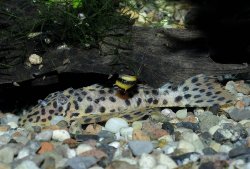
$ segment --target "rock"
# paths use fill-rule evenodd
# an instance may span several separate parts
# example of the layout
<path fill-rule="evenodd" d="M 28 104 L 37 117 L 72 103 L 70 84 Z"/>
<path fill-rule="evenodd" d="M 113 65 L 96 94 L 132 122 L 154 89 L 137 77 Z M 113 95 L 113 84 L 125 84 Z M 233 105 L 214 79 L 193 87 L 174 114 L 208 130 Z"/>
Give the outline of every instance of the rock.
<path fill-rule="evenodd" d="M 228 145 L 224 145 L 226 144 L 222 145 L 221 144 L 219 151 L 219 152 L 224 153 L 228 153 L 232 148 L 232 146 Z"/>
<path fill-rule="evenodd" d="M 113 142 L 109 144 L 108 145 L 117 149 L 118 148 L 119 148 L 121 144 L 119 143 L 121 142 L 116 141 L 114 142 Z"/>
<path fill-rule="evenodd" d="M 0 169 L 11 169 L 11 165 L 2 163 L 1 161 L 0 163 Z"/>
<path fill-rule="evenodd" d="M 8 131 L 9 129 L 10 131 L 10 126 L 8 125 L 0 125 L 0 132 L 2 132 L 3 133 Z"/>
<path fill-rule="evenodd" d="M 29 160 L 26 160 L 17 165 L 18 166 L 14 169 L 39 169 L 39 168 L 33 161 Z"/>
<path fill-rule="evenodd" d="M 169 154 L 173 153 L 176 149 L 178 144 L 176 143 L 178 142 L 174 142 L 172 143 L 171 143 L 167 145 L 163 148 L 162 149 L 163 153 L 165 154 Z"/>
<path fill-rule="evenodd" d="M 97 135 L 81 135 L 83 134 L 79 135 L 81 134 L 77 135 L 76 134 L 75 138 L 77 142 L 82 142 L 90 140 L 99 140 L 99 136 Z"/>
<path fill-rule="evenodd" d="M 199 166 L 199 169 L 216 169 L 216 167 L 215 167 L 213 162 L 211 161 L 203 163 Z"/>
<path fill-rule="evenodd" d="M 95 157 L 98 161 L 105 158 L 106 156 L 107 158 L 107 154 L 106 154 L 102 151 L 98 149 L 91 149 L 93 150 L 86 151 L 78 155 L 84 157 L 92 156 L 90 157 Z"/>
<path fill-rule="evenodd" d="M 132 165 L 124 161 L 120 161 L 116 160 L 118 161 L 112 161 L 112 163 L 107 167 L 105 168 L 108 169 L 137 169 L 139 168 L 135 166 L 137 165 Z"/>
<path fill-rule="evenodd" d="M 247 154 L 248 156 L 250 153 L 250 148 L 248 148 L 244 146 L 239 146 L 241 147 L 237 147 L 230 150 L 228 154 L 230 158 L 233 158 L 245 155 Z"/>
<path fill-rule="evenodd" d="M 213 149 L 211 147 L 207 147 L 202 150 L 202 152 L 206 155 L 215 155 L 217 152 Z"/>
<path fill-rule="evenodd" d="M 187 109 L 180 109 L 182 110 L 178 110 L 176 113 L 176 117 L 180 119 L 185 119 L 187 116 Z"/>
<path fill-rule="evenodd" d="M 173 160 L 168 156 L 164 154 L 159 154 L 157 157 L 158 163 L 167 167 L 167 169 L 173 169 L 178 167 L 174 160 Z"/>
<path fill-rule="evenodd" d="M 17 123 L 12 121 L 10 122 L 8 122 L 7 125 L 9 125 L 11 129 L 17 129 L 18 127 Z"/>
<path fill-rule="evenodd" d="M 182 127 L 190 129 L 194 131 L 194 132 L 198 132 L 200 129 L 200 127 L 198 123 L 184 122 L 179 122 L 181 123 L 177 123 L 176 126 L 178 127 Z"/>
<path fill-rule="evenodd" d="M 121 118 L 111 118 L 106 122 L 105 127 L 106 130 L 111 132 L 113 133 L 117 133 L 119 132 L 121 128 L 128 127 L 128 125 L 127 121 Z"/>
<path fill-rule="evenodd" d="M 221 144 L 214 141 L 211 141 L 210 146 L 211 148 L 217 152 L 219 152 L 221 145 Z"/>
<path fill-rule="evenodd" d="M 174 127 L 171 123 L 167 122 L 164 122 L 162 125 L 162 129 L 166 130 L 171 136 L 174 132 Z"/>
<path fill-rule="evenodd" d="M 200 138 L 202 142 L 205 147 L 209 146 L 212 140 L 212 135 L 208 132 L 204 132 L 200 134 L 199 137 Z"/>
<path fill-rule="evenodd" d="M 36 152 L 40 149 L 41 145 L 41 143 L 36 141 L 29 141 L 26 145 L 26 147 L 30 149 L 32 152 Z"/>
<path fill-rule="evenodd" d="M 134 129 L 131 127 L 127 127 L 125 128 L 121 128 L 120 131 L 121 136 L 124 137 L 125 140 L 132 140 L 133 132 Z"/>
<path fill-rule="evenodd" d="M 235 108 L 234 108 L 232 109 L 228 112 L 228 113 L 233 120 L 238 121 L 246 119 L 250 119 L 250 110 L 242 109 L 243 110 Z"/>
<path fill-rule="evenodd" d="M 76 140 L 69 138 L 70 139 L 65 139 L 63 142 L 63 144 L 67 144 L 69 147 L 70 148 L 76 148 L 78 145 L 79 144 Z"/>
<path fill-rule="evenodd" d="M 18 121 L 19 117 L 14 115 L 15 114 L 6 113 L 8 114 L 4 114 L 6 115 L 1 118 L 0 119 L 0 124 L 8 124 L 10 122 L 16 122 L 14 123 L 18 124 Z"/>
<path fill-rule="evenodd" d="M 139 160 L 139 164 L 140 168 L 144 169 L 145 168 L 154 168 L 156 164 L 156 162 L 155 158 L 151 155 L 143 153 L 140 158 Z"/>
<path fill-rule="evenodd" d="M 7 134 L 2 134 L 4 135 L 0 135 L 0 146 L 4 145 L 10 142 L 11 138 L 12 137 Z"/>
<path fill-rule="evenodd" d="M 179 165 L 183 165 L 187 164 L 191 162 L 195 162 L 199 160 L 200 158 L 200 154 L 198 153 L 190 152 L 192 153 L 188 153 L 177 156 L 173 156 L 172 159 Z"/>
<path fill-rule="evenodd" d="M 128 145 L 132 152 L 135 156 L 139 156 L 143 154 L 144 153 L 148 153 L 152 152 L 154 148 L 153 149 L 153 144 L 151 142 L 147 141 L 129 141 Z"/>
<path fill-rule="evenodd" d="M 78 147 L 76 149 L 76 154 L 78 155 L 87 151 L 94 149 L 93 147 L 87 144 L 82 144 L 78 145 Z"/>
<path fill-rule="evenodd" d="M 53 133 L 53 131 L 49 130 L 45 130 L 35 136 L 35 140 L 40 141 L 50 141 L 52 137 Z"/>
<path fill-rule="evenodd" d="M 2 162 L 8 164 L 12 162 L 14 158 L 15 153 L 16 153 L 14 149 L 10 147 L 2 147 L 4 148 L 0 149 L 0 162 Z"/>
<path fill-rule="evenodd" d="M 116 150 L 115 148 L 106 144 L 102 144 L 98 146 L 98 149 L 103 150 L 101 151 L 105 152 L 108 157 L 109 162 L 112 161 L 114 154 Z"/>
<path fill-rule="evenodd" d="M 43 169 L 54 169 L 56 165 L 55 160 L 53 157 L 46 157 L 44 160 L 44 161 L 41 167 Z"/>
<path fill-rule="evenodd" d="M 31 54 L 28 59 L 31 65 L 36 65 L 41 64 L 43 59 L 42 58 L 42 57 L 36 54 Z"/>
<path fill-rule="evenodd" d="M 93 157 L 83 157 L 77 156 L 79 157 L 75 157 L 68 159 L 67 164 L 67 166 L 71 167 L 73 169 L 86 169 L 94 165 L 95 163 L 96 165 L 97 160 Z"/>
<path fill-rule="evenodd" d="M 143 125 L 142 131 L 148 135 L 151 139 L 155 140 L 165 135 L 168 135 L 168 132 L 165 130 L 161 129 L 161 125 L 156 123 L 150 122 L 144 122 Z"/>
<path fill-rule="evenodd" d="M 158 165 L 153 168 L 155 169 L 167 169 L 169 168 L 165 165 L 158 164 Z"/>
<path fill-rule="evenodd" d="M 52 139 L 57 141 L 61 141 L 61 142 L 65 140 L 65 139 L 69 139 L 70 137 L 70 133 L 69 135 L 68 131 L 64 130 L 54 130 L 53 132 Z"/>
<path fill-rule="evenodd" d="M 181 150 L 184 154 L 185 153 L 194 152 L 195 150 L 195 148 L 192 143 L 188 142 L 184 140 L 180 140 L 178 143 L 177 149 Z"/>
<path fill-rule="evenodd" d="M 91 124 L 87 126 L 85 130 L 85 131 L 87 134 L 96 135 L 101 131 L 103 127 L 101 125 L 97 124 L 93 125 L 94 124 Z"/>
<path fill-rule="evenodd" d="M 194 146 L 195 150 L 195 151 L 199 152 L 200 151 L 204 148 L 204 146 L 202 142 L 197 134 L 192 132 L 186 132 L 182 134 L 182 136 L 183 140 L 184 140 L 190 143 Z"/>
<path fill-rule="evenodd" d="M 23 136 L 18 136 L 20 137 L 14 137 L 16 138 L 13 137 L 17 143 L 21 143 L 25 145 L 26 144 L 31 140 L 27 137 Z"/>
<path fill-rule="evenodd" d="M 102 130 L 102 131 L 98 133 L 98 135 L 101 139 L 101 142 L 104 143 L 108 144 L 109 143 L 116 141 L 116 138 L 114 133 L 104 130 Z"/>
<path fill-rule="evenodd" d="M 142 121 L 134 121 L 132 124 L 133 129 L 136 130 L 141 130 L 142 128 Z"/>
<path fill-rule="evenodd" d="M 168 109 L 166 108 L 162 110 L 161 113 L 162 114 L 167 117 L 171 119 L 176 118 L 176 113 L 175 113 L 170 109 Z"/>
<path fill-rule="evenodd" d="M 42 154 L 48 152 L 50 152 L 54 150 L 54 145 L 52 143 L 48 142 L 41 142 L 41 147 L 39 151 L 38 150 L 38 154 Z"/>
<path fill-rule="evenodd" d="M 200 126 L 201 132 L 205 132 L 209 130 L 212 126 L 214 126 L 218 124 L 220 120 L 219 117 L 218 117 L 214 115 L 210 112 L 204 112 L 204 113 L 199 116 L 198 116 L 200 123 L 199 122 Z"/>
<path fill-rule="evenodd" d="M 22 159 L 22 158 L 30 156 L 32 152 L 31 151 L 29 148 L 25 147 L 21 149 L 18 153 L 18 155 L 16 159 Z M 34 152 L 33 154 L 35 154 Z"/>
<path fill-rule="evenodd" d="M 132 139 L 134 140 L 149 141 L 150 141 L 150 138 L 147 134 L 140 130 L 134 130 L 133 133 Z"/>

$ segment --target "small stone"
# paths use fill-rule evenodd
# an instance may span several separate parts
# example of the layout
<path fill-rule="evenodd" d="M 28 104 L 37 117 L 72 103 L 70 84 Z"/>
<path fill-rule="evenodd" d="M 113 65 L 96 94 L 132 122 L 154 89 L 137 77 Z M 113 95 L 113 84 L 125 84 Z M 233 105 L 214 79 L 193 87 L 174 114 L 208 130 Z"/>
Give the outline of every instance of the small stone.
<path fill-rule="evenodd" d="M 211 141 L 210 146 L 211 148 L 217 152 L 219 152 L 221 146 L 222 145 L 214 141 Z"/>
<path fill-rule="evenodd" d="M 83 156 L 88 157 L 89 156 L 94 157 L 98 160 L 102 160 L 100 159 L 107 157 L 107 154 L 106 154 L 102 151 L 98 149 L 91 149 L 91 150 L 83 152 L 83 153 L 78 154 L 79 156 Z"/>
<path fill-rule="evenodd" d="M 128 163 L 125 161 L 112 161 L 112 163 L 104 169 L 137 169 L 139 168 L 135 166 L 137 165 L 132 165 Z"/>
<path fill-rule="evenodd" d="M 161 113 L 162 114 L 167 117 L 171 119 L 176 118 L 176 113 L 175 113 L 170 109 L 168 109 L 166 108 L 162 110 Z"/>
<path fill-rule="evenodd" d="M 43 163 L 41 167 L 43 169 L 54 169 L 56 165 L 55 163 L 55 159 L 52 157 L 46 157 L 43 162 Z"/>
<path fill-rule="evenodd" d="M 199 122 L 197 117 L 193 115 L 191 115 L 187 116 L 185 119 L 181 120 L 184 122 L 197 123 Z"/>
<path fill-rule="evenodd" d="M 125 138 L 125 140 L 132 140 L 133 132 L 134 129 L 131 127 L 127 127 L 125 128 L 121 128 L 120 131 L 121 136 Z"/>
<path fill-rule="evenodd" d="M 215 135 L 214 134 L 217 130 L 221 128 L 219 125 L 214 125 L 216 126 L 212 126 L 209 130 L 209 134 L 211 135 Z"/>
<path fill-rule="evenodd" d="M 245 106 L 245 103 L 242 101 L 240 100 L 236 102 L 235 107 L 240 110 L 243 110 Z"/>
<path fill-rule="evenodd" d="M 81 142 L 91 140 L 99 140 L 99 136 L 97 135 L 79 135 L 81 134 L 77 135 L 76 134 L 75 139 L 77 142 Z"/>
<path fill-rule="evenodd" d="M 102 129 L 103 127 L 101 125 L 97 124 L 93 125 L 94 124 L 91 124 L 87 126 L 85 130 L 86 133 L 89 134 L 97 135 Z"/>
<path fill-rule="evenodd" d="M 168 135 L 168 132 L 166 130 L 162 129 L 161 128 L 161 124 L 154 123 L 150 122 L 147 122 L 143 123 L 143 126 L 142 131 L 148 135 L 151 139 L 157 139 L 165 135 Z"/>
<path fill-rule="evenodd" d="M 185 153 L 194 152 L 195 151 L 195 147 L 193 146 L 194 145 L 184 140 L 180 140 L 178 144 L 177 149 L 181 150 L 184 154 Z"/>
<path fill-rule="evenodd" d="M 187 116 L 187 109 L 180 109 L 182 110 L 178 110 L 176 113 L 176 117 L 180 119 L 185 119 Z"/>
<path fill-rule="evenodd" d="M 213 126 L 217 125 L 220 121 L 219 117 L 218 117 L 214 115 L 210 112 L 205 112 L 199 116 L 198 117 L 198 118 L 200 122 L 200 124 L 199 122 L 200 126 L 201 132 L 205 132 L 207 131 Z"/>
<path fill-rule="evenodd" d="M 38 154 L 42 154 L 48 152 L 50 152 L 54 150 L 54 145 L 48 142 L 41 142 L 41 147 L 39 151 L 38 150 Z"/>
<path fill-rule="evenodd" d="M 76 148 L 78 146 L 78 142 L 76 140 L 69 138 L 70 139 L 65 139 L 63 142 L 63 144 L 67 144 L 69 147 L 70 148 Z"/>
<path fill-rule="evenodd" d="M 142 128 L 142 122 L 140 121 L 134 121 L 132 124 L 133 129 L 136 130 L 141 130 Z"/>
<path fill-rule="evenodd" d="M 155 158 L 151 155 L 143 153 L 141 156 L 141 158 L 139 160 L 139 164 L 140 168 L 154 168 L 156 164 L 156 162 Z"/>
<path fill-rule="evenodd" d="M 213 135 L 214 140 L 220 143 L 222 143 L 227 140 L 228 140 L 233 136 L 231 132 L 228 130 L 223 129 L 220 129 L 216 130 L 216 131 Z"/>
<path fill-rule="evenodd" d="M 176 149 L 178 144 L 175 142 L 173 142 L 169 144 L 162 148 L 162 152 L 165 154 L 169 154 L 173 153 Z"/>
<path fill-rule="evenodd" d="M 198 123 L 184 122 L 179 122 L 181 123 L 177 123 L 176 126 L 178 127 L 182 127 L 190 129 L 194 131 L 194 132 L 198 132 L 200 129 L 200 127 Z"/>
<path fill-rule="evenodd" d="M 87 144 L 82 144 L 78 145 L 78 147 L 76 149 L 76 154 L 78 155 L 87 151 L 94 149 L 93 147 Z"/>
<path fill-rule="evenodd" d="M 10 126 L 8 125 L 1 125 L 0 128 L 0 132 L 5 132 L 9 130 L 10 130 Z"/>
<path fill-rule="evenodd" d="M 197 152 L 203 149 L 204 147 L 203 143 L 202 142 L 197 134 L 192 132 L 186 132 L 181 134 L 183 135 L 182 136 L 183 140 L 184 140 L 192 144 Z"/>
<path fill-rule="evenodd" d="M 31 155 L 31 150 L 29 148 L 25 147 L 21 149 L 18 153 L 18 155 L 16 159 L 21 159 L 25 157 L 29 157 L 27 156 Z"/>
<path fill-rule="evenodd" d="M 121 142 L 116 141 L 111 143 L 108 145 L 117 149 L 118 148 L 119 148 L 121 144 L 119 143 Z"/>
<path fill-rule="evenodd" d="M 111 132 L 104 130 L 100 131 L 98 134 L 99 138 L 101 138 L 101 142 L 103 143 L 106 143 L 107 144 L 112 142 L 116 140 L 115 134 Z"/>
<path fill-rule="evenodd" d="M 107 153 L 108 159 L 109 162 L 113 160 L 113 157 L 115 153 L 116 149 L 113 147 L 106 144 L 102 144 L 97 147 L 99 148 L 97 149 L 102 150 L 106 155 Z"/>
<path fill-rule="evenodd" d="M 245 109 L 241 110 L 241 109 L 234 108 L 232 109 L 228 112 L 230 116 L 233 120 L 238 121 L 246 119 L 250 119 L 250 111 Z"/>
<path fill-rule="evenodd" d="M 15 153 L 15 150 L 13 148 L 9 147 L 4 147 L 0 149 L 0 162 L 2 162 L 7 164 L 13 162 L 14 157 Z"/>
<path fill-rule="evenodd" d="M 64 121 L 65 119 L 65 117 L 61 116 L 53 116 L 53 118 L 52 118 L 50 123 L 52 124 L 50 125 L 57 125 L 60 121 Z"/>
<path fill-rule="evenodd" d="M 187 153 L 177 156 L 172 156 L 172 158 L 176 163 L 177 161 L 178 165 L 184 165 L 189 163 L 198 161 L 200 158 L 200 154 L 195 152 L 189 152 L 191 153 Z M 190 168 L 189 166 L 188 168 Z"/>
<path fill-rule="evenodd" d="M 239 81 L 235 82 L 235 88 L 237 92 L 242 93 L 246 95 L 249 95 L 250 93 L 250 86 L 244 83 L 243 79 L 242 81 Z"/>
<path fill-rule="evenodd" d="M 9 125 L 11 129 L 15 129 L 19 127 L 18 126 L 16 122 L 10 121 L 12 122 L 8 122 L 7 125 Z"/>
<path fill-rule="evenodd" d="M 69 139 L 70 138 L 70 134 L 65 130 L 54 130 L 53 132 L 52 139 L 57 141 L 61 141 L 61 142 L 65 140 L 65 139 Z"/>
<path fill-rule="evenodd" d="M 3 145 L 4 145 L 10 142 L 11 138 L 12 137 L 7 134 L 2 134 L 4 135 L 0 135 L 0 146 Z"/>
<path fill-rule="evenodd" d="M 83 157 L 77 156 L 79 157 L 75 157 L 68 159 L 67 164 L 67 166 L 69 166 L 73 169 L 86 169 L 94 165 L 95 163 L 96 165 L 97 160 L 93 157 Z"/>
<path fill-rule="evenodd" d="M 174 127 L 171 123 L 167 122 L 164 122 L 162 125 L 162 129 L 166 130 L 171 136 L 174 132 Z"/>
<path fill-rule="evenodd" d="M 202 150 L 202 152 L 206 155 L 215 155 L 217 152 L 213 149 L 211 147 L 207 147 Z"/>
<path fill-rule="evenodd" d="M 147 134 L 140 130 L 134 130 L 133 133 L 132 139 L 134 140 L 149 141 L 150 141 L 150 138 Z"/>
<path fill-rule="evenodd" d="M 39 169 L 39 168 L 33 161 L 29 160 L 26 160 L 17 165 L 18 166 L 14 169 Z"/>
<path fill-rule="evenodd" d="M 219 151 L 219 152 L 224 153 L 228 153 L 232 148 L 232 146 L 226 145 L 221 145 Z"/>
<path fill-rule="evenodd" d="M 174 160 L 173 160 L 168 156 L 164 154 L 159 154 L 157 158 L 159 164 L 166 166 L 167 166 L 168 169 L 173 169 L 178 167 Z"/>
<path fill-rule="evenodd" d="M 155 169 L 167 169 L 169 168 L 165 165 L 158 164 L 158 165 L 153 168 Z"/>
<path fill-rule="evenodd" d="M 113 133 L 117 133 L 119 132 L 121 128 L 128 127 L 128 125 L 127 121 L 121 118 L 111 118 L 106 122 L 105 127 L 106 130 L 111 132 Z"/>
<path fill-rule="evenodd" d="M 35 139 L 38 141 L 50 141 L 52 137 L 53 133 L 53 131 L 49 130 L 45 130 L 35 136 Z"/>
<path fill-rule="evenodd" d="M 42 57 L 36 54 L 31 54 L 28 59 L 30 63 L 30 64 L 35 65 L 41 64 L 42 62 Z"/>
<path fill-rule="evenodd" d="M 234 148 L 229 151 L 228 156 L 231 158 L 233 158 L 245 155 L 249 155 L 250 153 L 250 148 L 248 148 L 244 146 L 242 146 Z"/>
<path fill-rule="evenodd" d="M 11 169 L 11 165 L 2 163 L 1 161 L 0 163 L 0 169 Z"/>
<path fill-rule="evenodd" d="M 13 138 L 13 140 L 14 138 L 17 143 L 22 143 L 23 145 L 27 144 L 30 140 L 30 139 L 24 136 L 20 136 L 20 137 Z"/>
<path fill-rule="evenodd" d="M 153 149 L 153 144 L 151 142 L 147 141 L 129 141 L 128 145 L 132 152 L 135 156 L 139 156 L 143 154 L 144 153 L 148 153 L 152 152 L 154 148 Z"/>
<path fill-rule="evenodd" d="M 200 169 L 216 169 L 216 167 L 215 167 L 213 162 L 211 161 L 203 163 L 202 163 L 199 168 Z"/>

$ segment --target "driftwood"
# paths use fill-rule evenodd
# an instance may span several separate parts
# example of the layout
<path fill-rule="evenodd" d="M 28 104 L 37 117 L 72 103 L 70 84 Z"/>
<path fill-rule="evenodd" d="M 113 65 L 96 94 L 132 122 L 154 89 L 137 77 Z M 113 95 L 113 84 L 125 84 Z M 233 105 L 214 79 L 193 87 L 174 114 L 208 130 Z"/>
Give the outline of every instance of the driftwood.
<path fill-rule="evenodd" d="M 201 32 L 182 29 L 159 29 L 149 28 L 133 27 L 132 29 L 118 30 L 109 33 L 100 44 L 100 49 L 93 48 L 87 49 L 74 48 L 62 50 L 52 49 L 46 52 L 43 56 L 43 66 L 35 65 L 28 67 L 25 63 L 21 63 L 8 69 L 4 69 L 0 70 L 0 84 L 12 84 L 14 81 L 18 83 L 29 80 L 33 80 L 35 85 L 44 85 L 50 83 L 58 83 L 55 73 L 50 76 L 51 71 L 60 74 L 67 72 L 76 73 L 97 73 L 109 75 L 115 73 L 135 73 L 139 72 L 139 78 L 154 87 L 158 87 L 169 81 L 176 83 L 196 74 L 204 73 L 209 75 L 240 74 L 244 73 L 250 79 L 250 69 L 247 65 L 233 64 L 221 64 L 213 62 L 209 57 L 209 51 L 206 45 L 206 38 Z"/>

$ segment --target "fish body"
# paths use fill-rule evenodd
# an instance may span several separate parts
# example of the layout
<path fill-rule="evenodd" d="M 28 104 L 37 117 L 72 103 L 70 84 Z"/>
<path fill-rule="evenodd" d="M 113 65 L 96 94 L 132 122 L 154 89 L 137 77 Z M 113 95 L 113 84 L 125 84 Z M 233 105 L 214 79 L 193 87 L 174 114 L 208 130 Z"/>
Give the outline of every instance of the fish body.
<path fill-rule="evenodd" d="M 129 121 L 133 121 L 141 118 L 147 114 L 149 109 L 163 107 L 209 107 L 215 105 L 222 105 L 233 102 L 234 98 L 231 94 L 221 88 L 220 84 L 216 83 L 214 78 L 205 76 L 201 74 L 190 78 L 185 81 L 177 87 L 173 87 L 170 85 L 165 85 L 161 88 L 155 89 L 146 85 L 138 85 L 135 93 L 130 97 L 124 99 L 118 96 L 119 89 L 115 88 L 109 88 L 96 84 L 78 89 L 69 88 L 63 91 L 56 92 L 49 95 L 39 104 L 30 109 L 31 110 L 19 119 L 20 126 L 28 125 L 35 125 L 46 126 L 51 125 L 51 120 L 56 116 L 61 116 L 70 124 L 76 121 L 82 124 L 96 123 L 107 120 L 112 117 L 119 117 L 127 119 Z"/>

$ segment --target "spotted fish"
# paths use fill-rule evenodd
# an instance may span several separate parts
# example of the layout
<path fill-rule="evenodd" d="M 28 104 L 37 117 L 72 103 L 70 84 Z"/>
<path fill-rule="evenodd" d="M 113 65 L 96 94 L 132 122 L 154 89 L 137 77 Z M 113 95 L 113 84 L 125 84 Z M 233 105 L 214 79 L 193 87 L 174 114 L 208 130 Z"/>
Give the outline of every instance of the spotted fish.
<path fill-rule="evenodd" d="M 220 84 L 216 83 L 215 78 L 206 76 L 202 74 L 195 76 L 188 79 L 176 87 L 167 84 L 157 89 L 155 89 L 146 85 L 138 85 L 136 94 L 129 98 L 122 98 L 117 95 L 118 89 L 114 88 L 109 88 L 96 84 L 78 89 L 69 88 L 63 91 L 59 91 L 51 94 L 41 101 L 18 120 L 21 126 L 28 125 L 35 125 L 46 126 L 50 125 L 51 120 L 56 116 L 61 116 L 70 124 L 76 121 L 82 124 L 96 123 L 107 120 L 112 117 L 120 117 L 132 121 L 137 120 L 148 114 L 147 113 L 149 109 L 163 107 L 209 107 L 215 105 L 221 105 L 233 102 L 235 98 L 229 93 L 221 88 Z"/>

